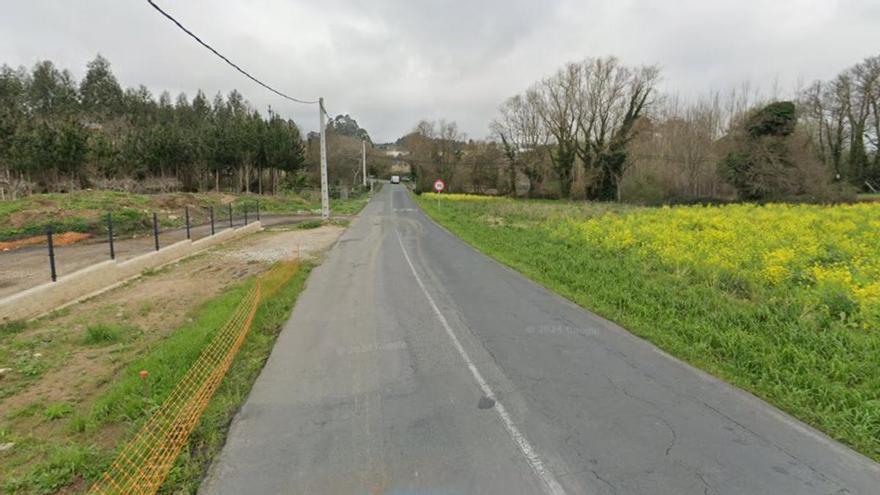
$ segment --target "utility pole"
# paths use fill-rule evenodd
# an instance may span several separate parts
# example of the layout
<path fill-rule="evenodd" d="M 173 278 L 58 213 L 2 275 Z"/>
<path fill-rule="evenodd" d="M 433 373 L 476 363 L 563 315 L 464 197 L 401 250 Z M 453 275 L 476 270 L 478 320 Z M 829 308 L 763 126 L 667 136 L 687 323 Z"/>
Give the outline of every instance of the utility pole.
<path fill-rule="evenodd" d="M 366 167 L 366 141 L 364 138 L 362 141 L 362 168 L 363 182 L 363 186 L 365 189 L 367 184 Z"/>
<path fill-rule="evenodd" d="M 320 128 L 320 156 L 321 180 L 322 220 L 328 220 L 330 216 L 329 196 L 328 189 L 327 162 L 326 156 L 325 113 L 323 102 L 323 97 L 319 97 L 319 104 Z"/>

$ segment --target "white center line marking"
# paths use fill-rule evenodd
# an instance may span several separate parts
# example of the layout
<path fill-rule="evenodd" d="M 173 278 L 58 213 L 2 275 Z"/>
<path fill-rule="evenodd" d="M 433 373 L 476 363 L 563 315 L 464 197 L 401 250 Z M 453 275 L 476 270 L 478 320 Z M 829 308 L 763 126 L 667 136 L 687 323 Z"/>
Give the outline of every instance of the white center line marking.
<path fill-rule="evenodd" d="M 504 406 L 497 398 L 489 385 L 476 367 L 432 297 L 417 272 L 402 241 L 399 231 L 395 227 L 395 232 L 407 263 L 435 314 L 461 356 L 484 394 L 495 401 L 495 409 L 500 417 L 507 432 L 517 445 L 532 468 L 545 487 L 545 492 L 549 495 L 565 495 L 565 491 L 544 463 L 535 450 L 518 428 Z"/>

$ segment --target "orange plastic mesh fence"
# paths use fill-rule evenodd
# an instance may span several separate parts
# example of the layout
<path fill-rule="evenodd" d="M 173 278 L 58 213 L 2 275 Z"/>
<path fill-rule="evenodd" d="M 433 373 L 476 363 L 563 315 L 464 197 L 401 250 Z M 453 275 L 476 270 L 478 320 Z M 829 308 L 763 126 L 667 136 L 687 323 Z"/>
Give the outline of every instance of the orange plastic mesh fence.
<path fill-rule="evenodd" d="M 187 443 L 189 435 L 196 427 L 201 416 L 226 373 L 251 328 L 253 319 L 262 297 L 269 297 L 279 290 L 297 271 L 300 266 L 295 262 L 279 263 L 260 278 L 242 299 L 231 317 L 216 334 L 156 412 L 151 416 L 136 435 L 120 452 L 100 479 L 88 491 L 92 494 L 152 494 L 156 493 L 171 469 L 177 456 Z"/>

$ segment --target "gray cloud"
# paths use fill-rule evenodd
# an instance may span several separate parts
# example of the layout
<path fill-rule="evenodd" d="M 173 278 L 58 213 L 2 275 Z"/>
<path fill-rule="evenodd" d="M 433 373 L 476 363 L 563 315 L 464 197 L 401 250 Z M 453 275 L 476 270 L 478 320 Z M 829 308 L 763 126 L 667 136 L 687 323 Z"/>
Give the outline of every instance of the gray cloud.
<path fill-rule="evenodd" d="M 689 96 L 736 86 L 746 80 L 768 88 L 774 80 L 786 91 L 801 81 L 829 77 L 876 51 L 876 26 L 880 25 L 880 6 L 872 0 L 678 0 L 674 2 L 659 0 L 565 0 L 407 1 L 401 0 L 296 2 L 277 0 L 240 2 L 163 0 L 159 3 L 236 62 L 280 89 L 305 99 L 324 95 L 330 113 L 350 113 L 380 141 L 393 140 L 411 129 L 420 118 L 457 120 L 469 135 L 482 138 L 499 102 L 571 60 L 613 54 L 630 64 L 655 63 L 663 68 L 665 90 Z M 82 76 L 86 62 L 99 52 L 109 58 L 120 81 L 127 86 L 145 83 L 156 95 L 163 90 L 193 94 L 198 87 L 210 94 L 238 88 L 258 110 L 270 105 L 308 130 L 317 128 L 317 110 L 280 100 L 231 70 L 139 0 L 34 0 L 4 4 L 0 26 L 0 63 L 29 66 L 46 57 Z"/>

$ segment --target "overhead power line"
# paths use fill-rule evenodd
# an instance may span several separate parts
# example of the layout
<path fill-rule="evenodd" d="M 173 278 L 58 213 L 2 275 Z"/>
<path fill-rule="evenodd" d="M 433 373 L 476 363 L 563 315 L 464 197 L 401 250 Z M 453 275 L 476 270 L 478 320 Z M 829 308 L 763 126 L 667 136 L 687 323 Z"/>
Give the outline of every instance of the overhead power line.
<path fill-rule="evenodd" d="M 268 90 L 288 100 L 304 104 L 317 104 L 319 100 L 303 100 L 288 95 L 272 87 L 253 76 L 208 44 L 202 40 L 195 34 L 187 28 L 180 22 L 160 7 L 152 0 L 146 0 L 150 5 L 184 32 L 242 74 Z"/>
<path fill-rule="evenodd" d="M 326 115 L 328 119 L 333 120 L 333 117 L 327 112 L 326 107 L 322 102 L 321 107 L 321 111 Z"/>

